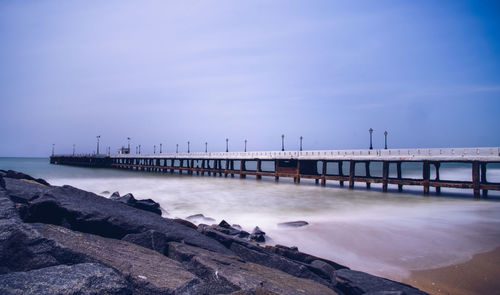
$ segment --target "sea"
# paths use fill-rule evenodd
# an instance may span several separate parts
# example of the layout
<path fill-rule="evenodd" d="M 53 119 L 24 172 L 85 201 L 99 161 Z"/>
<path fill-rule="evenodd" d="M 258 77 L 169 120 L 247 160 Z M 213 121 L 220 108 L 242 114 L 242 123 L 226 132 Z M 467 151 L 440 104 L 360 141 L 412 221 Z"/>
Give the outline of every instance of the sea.
<path fill-rule="evenodd" d="M 298 247 L 300 251 L 335 261 L 354 269 L 399 280 L 406 278 L 411 271 L 436 268 L 468 261 L 474 254 L 490 251 L 500 246 L 500 192 L 490 191 L 488 199 L 474 200 L 470 190 L 443 189 L 442 195 L 436 195 L 431 187 L 431 196 L 423 196 L 421 187 L 405 187 L 403 193 L 397 193 L 397 186 L 389 186 L 389 192 L 383 193 L 380 185 L 372 184 L 372 190 L 367 190 L 365 184 L 357 184 L 353 190 L 341 187 L 338 182 L 328 182 L 326 187 L 322 187 L 309 180 L 301 180 L 301 184 L 294 184 L 292 180 L 284 178 L 275 184 L 274 178 L 267 178 L 257 181 L 253 175 L 244 179 L 206 176 L 166 174 L 97 168 L 84 168 L 50 164 L 48 158 L 0 158 L 0 169 L 6 170 L 10 169 L 26 173 L 38 178 L 43 178 L 53 185 L 70 185 L 106 197 L 117 190 L 122 195 L 130 192 L 138 199 L 150 198 L 159 203 L 164 211 L 163 216 L 169 218 L 183 218 L 202 213 L 206 219 L 198 218 L 195 223 L 218 223 L 222 220 L 238 225 L 250 232 L 257 226 L 266 233 L 267 243 Z M 471 180 L 471 168 L 463 163 L 441 166 L 441 179 Z M 411 164 L 403 167 L 403 177 L 421 176 L 421 167 Z M 500 182 L 500 166 L 488 165 L 488 181 Z M 300 227 L 289 227 L 278 224 L 292 221 L 306 221 L 308 225 Z M 381 169 L 374 167 L 374 173 Z"/>

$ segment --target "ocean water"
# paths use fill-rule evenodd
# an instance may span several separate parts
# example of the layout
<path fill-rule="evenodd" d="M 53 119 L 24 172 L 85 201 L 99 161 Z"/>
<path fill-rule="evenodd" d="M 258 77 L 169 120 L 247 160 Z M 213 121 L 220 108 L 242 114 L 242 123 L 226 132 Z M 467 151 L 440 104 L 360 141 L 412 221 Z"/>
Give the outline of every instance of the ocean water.
<path fill-rule="evenodd" d="M 339 187 L 334 181 L 325 187 L 315 185 L 313 181 L 302 180 L 300 185 L 293 184 L 291 179 L 281 179 L 277 185 L 272 178 L 257 181 L 250 175 L 246 179 L 163 174 L 105 169 L 95 169 L 54 165 L 50 165 L 48 158 L 0 158 L 0 169 L 12 169 L 45 179 L 54 186 L 67 184 L 108 197 L 110 192 L 119 191 L 122 195 L 131 192 L 137 198 L 151 198 L 160 203 L 165 212 L 164 217 L 181 218 L 200 213 L 219 222 L 223 219 L 232 224 L 238 224 L 249 232 L 257 225 L 268 234 L 270 244 L 280 244 L 299 247 L 301 251 L 330 259 L 355 269 L 400 280 L 407 276 L 411 270 L 429 269 L 464 262 L 477 253 L 488 251 L 500 246 L 500 197 L 498 192 L 491 192 L 488 200 L 473 200 L 471 191 L 443 190 L 443 195 L 424 197 L 420 187 L 405 187 L 405 193 L 396 193 L 397 187 L 390 186 L 391 192 L 382 193 L 379 185 L 372 185 L 372 190 L 366 190 L 364 184 L 358 184 L 354 190 Z M 441 178 L 470 180 L 470 167 L 463 165 L 445 165 L 441 170 Z M 403 166 L 403 177 L 417 177 L 421 175 L 418 165 Z M 309 225 L 298 228 L 279 227 L 278 223 L 298 220 L 308 221 Z M 500 182 L 500 167 L 491 165 L 488 169 L 488 180 Z M 374 176 L 378 168 L 374 167 Z"/>

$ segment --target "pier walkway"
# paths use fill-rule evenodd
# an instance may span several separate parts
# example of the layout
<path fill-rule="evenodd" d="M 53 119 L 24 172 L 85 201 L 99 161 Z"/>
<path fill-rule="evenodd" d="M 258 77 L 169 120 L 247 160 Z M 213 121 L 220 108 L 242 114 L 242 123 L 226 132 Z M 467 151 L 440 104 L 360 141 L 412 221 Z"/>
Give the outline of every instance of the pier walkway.
<path fill-rule="evenodd" d="M 293 178 L 296 184 L 302 179 L 312 179 L 324 186 L 329 181 L 338 181 L 341 187 L 346 181 L 350 189 L 358 182 L 365 183 L 368 189 L 372 183 L 382 183 L 382 191 L 386 192 L 389 184 L 397 185 L 400 192 L 404 186 L 422 186 L 425 195 L 429 194 L 430 187 L 434 187 L 438 195 L 443 187 L 465 189 L 472 189 L 475 198 L 483 197 L 487 197 L 489 190 L 500 190 L 500 183 L 487 182 L 487 165 L 500 164 L 500 147 L 486 148 L 398 149 L 368 150 L 331 150 L 295 151 L 228 152 L 153 154 L 84 155 L 52 155 L 49 161 L 54 164 L 124 169 L 150 172 L 207 175 L 245 178 L 249 175 L 255 175 L 258 180 L 264 177 L 274 177 L 276 182 L 281 177 Z M 459 163 L 465 167 L 470 167 L 471 181 L 440 179 L 440 166 L 446 163 Z M 405 163 L 411 163 L 421 169 L 421 177 L 404 177 Z"/>

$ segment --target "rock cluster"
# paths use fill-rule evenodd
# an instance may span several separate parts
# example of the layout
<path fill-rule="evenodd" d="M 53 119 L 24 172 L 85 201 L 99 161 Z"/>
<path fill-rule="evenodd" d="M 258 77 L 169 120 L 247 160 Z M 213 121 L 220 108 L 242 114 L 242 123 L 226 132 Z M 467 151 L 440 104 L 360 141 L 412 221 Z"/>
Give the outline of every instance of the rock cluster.
<path fill-rule="evenodd" d="M 0 294 L 241 294 L 426 294 L 410 286 L 353 270 L 331 261 L 300 252 L 297 248 L 281 246 L 265 246 L 256 242 L 260 237 L 265 239 L 265 233 L 260 230 L 249 233 L 224 221 L 216 225 L 201 224 L 197 227 L 188 221 L 163 218 L 157 213 L 132 205 L 138 201 L 113 200 L 68 186 L 51 186 L 46 182 L 20 173 L 0 171 Z"/>

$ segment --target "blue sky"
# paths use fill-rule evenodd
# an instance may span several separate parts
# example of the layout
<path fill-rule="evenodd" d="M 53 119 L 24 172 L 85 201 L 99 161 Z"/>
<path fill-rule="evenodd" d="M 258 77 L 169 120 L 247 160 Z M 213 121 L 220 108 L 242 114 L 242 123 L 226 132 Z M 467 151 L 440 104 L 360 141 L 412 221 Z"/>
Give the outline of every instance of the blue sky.
<path fill-rule="evenodd" d="M 206 140 L 211 151 L 224 151 L 226 137 L 230 138 L 230 150 L 242 150 L 244 138 L 248 140 L 248 150 L 271 150 L 280 148 L 281 134 L 285 134 L 286 149 L 297 149 L 300 135 L 304 137 L 304 149 L 344 149 L 368 147 L 368 129 L 373 127 L 375 148 L 383 147 L 383 130 L 389 131 L 389 148 L 500 146 L 500 4 L 490 1 L 192 1 L 0 1 L 0 135 L 0 156 L 44 156 L 50 154 L 52 143 L 56 144 L 56 152 L 70 152 L 74 143 L 78 152 L 93 152 L 97 135 L 101 135 L 102 149 L 110 145 L 114 151 L 131 137 L 133 146 L 141 144 L 144 152 L 152 152 L 153 145 L 161 143 L 172 152 L 177 142 L 184 151 L 189 140 L 193 151 L 203 151 Z"/>

